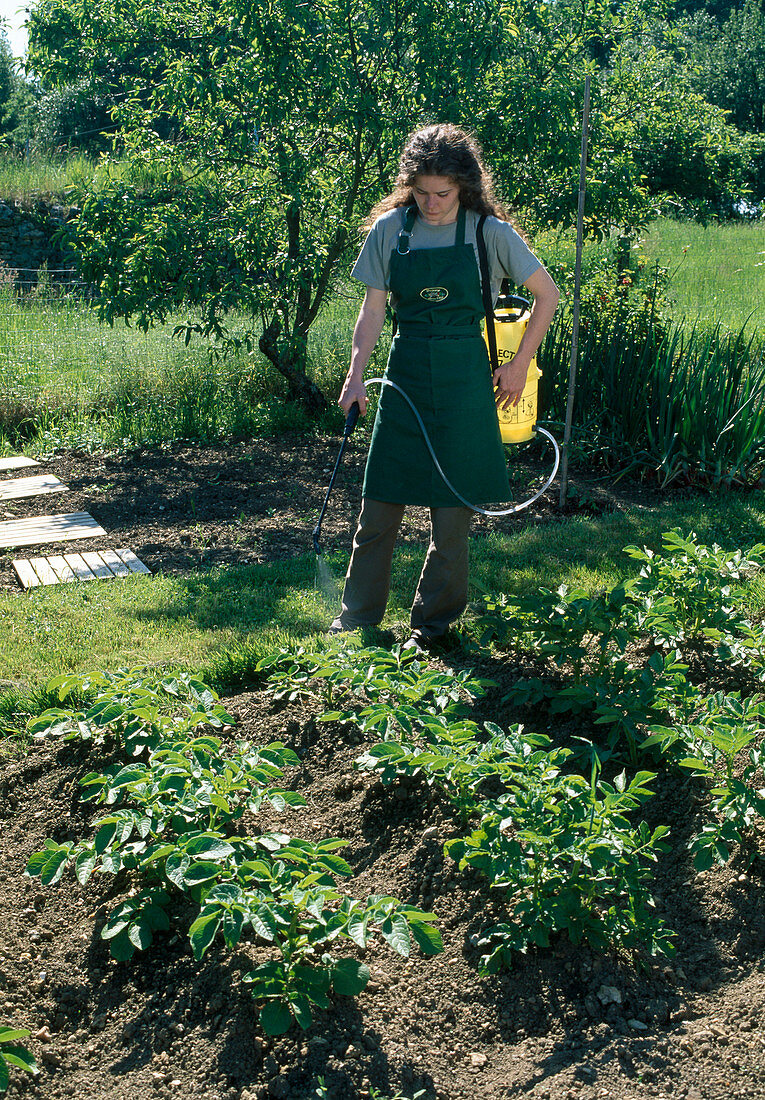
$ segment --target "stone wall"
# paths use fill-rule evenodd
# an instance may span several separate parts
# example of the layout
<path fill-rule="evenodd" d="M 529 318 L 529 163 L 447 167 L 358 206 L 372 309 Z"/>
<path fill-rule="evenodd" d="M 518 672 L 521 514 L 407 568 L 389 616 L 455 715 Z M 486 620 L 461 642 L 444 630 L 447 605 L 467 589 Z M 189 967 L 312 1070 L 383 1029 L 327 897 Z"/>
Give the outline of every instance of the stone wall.
<path fill-rule="evenodd" d="M 31 204 L 23 204 L 16 200 L 0 201 L 0 280 L 6 270 L 13 272 L 14 283 L 21 292 L 37 286 L 41 266 L 47 266 L 50 282 L 62 285 L 79 282 L 76 261 L 66 238 L 66 227 L 79 213 L 78 209 L 38 200 Z"/>

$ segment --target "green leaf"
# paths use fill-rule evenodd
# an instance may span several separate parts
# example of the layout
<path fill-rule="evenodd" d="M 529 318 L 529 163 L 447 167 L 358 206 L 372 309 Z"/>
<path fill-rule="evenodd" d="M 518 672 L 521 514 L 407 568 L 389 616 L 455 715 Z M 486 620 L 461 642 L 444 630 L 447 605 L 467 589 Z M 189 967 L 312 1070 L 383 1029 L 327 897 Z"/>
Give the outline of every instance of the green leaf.
<path fill-rule="evenodd" d="M 89 850 L 84 850 L 79 853 L 75 860 L 75 875 L 79 884 L 85 886 L 94 871 L 96 861 L 95 853 Z"/>
<path fill-rule="evenodd" d="M 0 1027 L 0 1044 L 4 1044 L 26 1038 L 30 1035 L 29 1030 L 23 1030 Z"/>
<path fill-rule="evenodd" d="M 14 1046 L 3 1047 L 0 1051 L 0 1059 L 4 1059 L 10 1064 L 18 1068 L 35 1075 L 39 1072 L 35 1059 L 30 1052 L 21 1046 L 12 1045 Z"/>
<path fill-rule="evenodd" d="M 258 936 L 268 942 L 273 942 L 278 933 L 278 926 L 269 907 L 265 905 L 260 905 L 250 913 L 250 922 L 253 929 Z"/>
<path fill-rule="evenodd" d="M 203 912 L 192 924 L 189 930 L 189 938 L 194 956 L 198 961 L 202 958 L 214 939 L 222 918 L 222 911 L 217 908 L 210 912 Z"/>
<path fill-rule="evenodd" d="M 355 996 L 365 988 L 370 978 L 369 968 L 363 963 L 352 959 L 339 959 L 332 969 L 332 985 L 336 994 L 347 996 Z"/>
<path fill-rule="evenodd" d="M 352 913 L 348 919 L 347 934 L 356 944 L 362 948 L 366 948 L 368 936 L 367 935 L 367 919 L 363 913 L 357 911 Z"/>
<path fill-rule="evenodd" d="M 381 935 L 393 950 L 405 957 L 409 957 L 411 945 L 410 941 L 409 928 L 405 917 L 395 912 L 384 920 L 380 928 Z"/>
<path fill-rule="evenodd" d="M 695 757 L 686 757 L 677 762 L 680 767 L 692 768 L 699 771 L 704 774 L 711 774 L 711 769 L 708 763 L 701 758 Z"/>
<path fill-rule="evenodd" d="M 40 878 L 43 885 L 51 885 L 59 881 L 62 876 L 70 855 L 72 843 L 60 846 L 57 850 L 50 850 L 49 854 L 42 871 Z"/>
<path fill-rule="evenodd" d="M 313 1019 L 309 999 L 303 994 L 298 993 L 293 995 L 290 999 L 290 1004 L 296 1020 L 299 1025 L 303 1030 L 307 1030 L 311 1026 Z"/>
<path fill-rule="evenodd" d="M 184 845 L 185 851 L 191 856 L 203 856 L 210 860 L 224 860 L 234 853 L 234 849 L 232 845 L 222 839 L 208 835 L 199 835 L 191 838 Z"/>
<path fill-rule="evenodd" d="M 434 955 L 443 951 L 443 942 L 439 929 L 431 924 L 417 921 L 410 919 L 409 927 L 412 937 L 425 955 Z"/>
<path fill-rule="evenodd" d="M 293 1017 L 285 1003 L 281 1001 L 271 1001 L 262 1008 L 260 1014 L 260 1023 L 267 1035 L 280 1035 L 286 1033 L 291 1026 Z"/>
<path fill-rule="evenodd" d="M 128 931 L 124 928 L 120 933 L 110 939 L 110 952 L 113 958 L 117 961 L 129 961 L 135 953 L 136 948 L 129 938 Z M 101 934 L 101 938 L 107 938 L 104 934 L 105 929 Z"/>
<path fill-rule="evenodd" d="M 139 950 L 145 950 L 150 947 L 153 939 L 153 933 L 150 925 L 139 918 L 128 926 L 128 937 L 131 943 Z"/>
<path fill-rule="evenodd" d="M 169 881 L 183 891 L 185 886 L 185 874 L 190 864 L 189 858 L 184 854 L 176 849 L 174 853 L 167 858 L 165 865 L 165 873 Z"/>
<path fill-rule="evenodd" d="M 192 887 L 211 880 L 221 873 L 221 868 L 219 863 L 198 861 L 191 864 L 183 874 L 183 881 L 186 886 Z"/>

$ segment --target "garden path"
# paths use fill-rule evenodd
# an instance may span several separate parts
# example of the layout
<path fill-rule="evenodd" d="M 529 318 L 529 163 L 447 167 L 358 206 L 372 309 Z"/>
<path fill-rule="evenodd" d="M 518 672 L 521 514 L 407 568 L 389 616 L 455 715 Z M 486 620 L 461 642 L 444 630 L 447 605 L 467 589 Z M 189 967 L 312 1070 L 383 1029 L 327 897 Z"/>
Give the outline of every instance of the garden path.
<path fill-rule="evenodd" d="M 148 574 L 149 570 L 130 549 L 117 549 L 14 560 L 12 564 L 21 585 L 26 589 L 72 581 L 121 578 L 137 573 Z M 106 532 L 88 512 L 78 512 L 0 521 L 0 544 L 6 548 L 76 541 L 85 538 L 106 536 Z M 68 486 L 53 475 L 33 476 L 0 480 L 0 502 L 34 497 L 50 493 L 68 491 Z M 0 461 L 0 471 L 14 470 L 29 465 L 37 465 L 36 461 L 25 456 L 11 456 Z"/>

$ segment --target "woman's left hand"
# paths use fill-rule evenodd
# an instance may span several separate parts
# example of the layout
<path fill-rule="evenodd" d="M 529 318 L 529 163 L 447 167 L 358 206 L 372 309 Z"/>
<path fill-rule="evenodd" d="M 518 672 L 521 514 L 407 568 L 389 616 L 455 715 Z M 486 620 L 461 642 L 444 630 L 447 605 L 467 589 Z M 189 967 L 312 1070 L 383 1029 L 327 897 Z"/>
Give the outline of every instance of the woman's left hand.
<path fill-rule="evenodd" d="M 516 354 L 515 357 L 494 372 L 493 379 L 495 390 L 495 399 L 497 407 L 503 409 L 512 407 L 517 405 L 525 387 L 530 364 Z"/>

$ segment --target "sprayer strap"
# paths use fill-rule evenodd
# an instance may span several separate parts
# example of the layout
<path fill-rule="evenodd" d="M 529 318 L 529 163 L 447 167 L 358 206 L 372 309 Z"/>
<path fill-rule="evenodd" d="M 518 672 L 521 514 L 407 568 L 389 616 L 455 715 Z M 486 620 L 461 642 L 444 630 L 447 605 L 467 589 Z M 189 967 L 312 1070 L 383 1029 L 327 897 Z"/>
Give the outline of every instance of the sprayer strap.
<path fill-rule="evenodd" d="M 481 281 L 482 296 L 486 321 L 486 332 L 492 373 L 496 371 L 499 365 L 494 324 L 494 311 L 492 297 L 488 259 L 483 230 L 486 215 L 482 215 L 478 220 L 476 232 L 476 241 L 478 250 Z"/>

